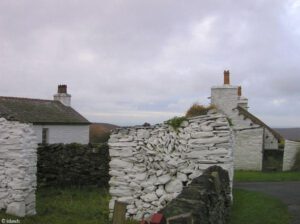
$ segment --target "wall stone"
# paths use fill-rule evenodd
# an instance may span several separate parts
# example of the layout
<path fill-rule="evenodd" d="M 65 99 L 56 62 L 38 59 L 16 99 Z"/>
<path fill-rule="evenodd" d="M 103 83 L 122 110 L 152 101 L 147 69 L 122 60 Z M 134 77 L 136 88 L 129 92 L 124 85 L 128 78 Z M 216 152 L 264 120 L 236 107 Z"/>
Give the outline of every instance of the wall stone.
<path fill-rule="evenodd" d="M 297 153 L 300 149 L 300 142 L 291 141 L 289 140 L 285 140 L 284 154 L 283 159 L 283 171 L 286 171 L 291 170 L 294 164 L 296 155 Z"/>
<path fill-rule="evenodd" d="M 36 152 L 37 145 L 35 136 L 32 125 L 8 121 L 4 118 L 0 118 L 0 209 L 5 209 L 6 213 L 22 217 L 26 215 L 33 215 L 36 213 L 35 208 L 36 172 L 36 165 L 37 161 Z"/>
<path fill-rule="evenodd" d="M 227 224 L 230 212 L 231 202 L 231 193 L 230 182 L 228 172 L 217 166 L 212 166 L 205 171 L 202 175 L 194 179 L 190 185 L 184 188 L 180 195 L 175 199 L 170 202 L 165 208 L 160 211 L 166 218 L 173 217 L 177 215 L 182 214 L 191 213 L 194 223 L 209 224 Z M 185 222 L 178 220 L 171 223 L 176 223 L 180 224 Z"/>
<path fill-rule="evenodd" d="M 109 169 L 109 161 L 110 161 L 107 144 L 84 145 L 75 143 L 71 144 L 61 144 L 39 145 L 38 150 L 38 186 L 51 186 L 55 187 L 60 186 L 73 186 L 96 185 L 100 187 L 108 187 L 109 175 L 108 173 Z"/>
<path fill-rule="evenodd" d="M 183 122 L 178 130 L 175 130 L 166 123 L 156 125 L 149 127 L 132 127 L 117 129 L 113 131 L 109 140 L 109 152 L 111 157 L 110 168 L 110 193 L 112 197 L 110 204 L 110 210 L 112 211 L 115 199 L 121 201 L 128 203 L 127 210 L 127 216 L 131 216 L 136 219 L 140 219 L 145 213 L 153 213 L 158 211 L 164 207 L 181 193 L 184 187 L 190 184 L 194 178 L 199 177 L 208 168 L 214 165 L 218 165 L 227 170 L 232 181 L 233 172 L 232 135 L 230 127 L 225 116 L 215 112 L 211 111 L 206 115 L 195 117 Z"/>
<path fill-rule="evenodd" d="M 234 168 L 240 170 L 262 170 L 263 152 L 263 128 L 251 128 L 253 129 L 235 130 L 235 137 L 234 158 Z"/>

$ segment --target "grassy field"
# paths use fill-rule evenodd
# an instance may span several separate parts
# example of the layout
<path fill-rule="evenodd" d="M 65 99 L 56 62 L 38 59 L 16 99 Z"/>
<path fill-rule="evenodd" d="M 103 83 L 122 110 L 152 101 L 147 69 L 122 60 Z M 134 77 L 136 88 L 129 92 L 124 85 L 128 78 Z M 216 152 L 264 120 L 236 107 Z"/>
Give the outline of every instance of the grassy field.
<path fill-rule="evenodd" d="M 239 189 L 233 191 L 234 201 L 232 209 L 231 218 L 229 223 L 232 224 L 288 224 L 290 221 L 290 216 L 287 209 L 287 206 L 285 205 L 279 200 L 261 193 L 248 191 Z"/>
<path fill-rule="evenodd" d="M 88 188 L 82 189 L 53 189 L 48 188 L 37 191 L 37 211 L 38 215 L 21 219 L 21 224 L 83 224 L 81 223 L 90 224 L 104 224 L 108 223 L 108 207 L 109 195 L 106 189 L 101 189 Z M 3 218 L 10 218 L 15 219 L 14 217 L 5 215 L 0 213 L 1 220 Z"/>
<path fill-rule="evenodd" d="M 269 172 L 249 171 L 235 171 L 234 175 L 234 179 L 235 181 L 246 182 L 254 182 L 252 181 L 258 182 L 263 181 L 261 182 L 272 181 L 300 181 L 300 172 L 295 172 L 297 171 L 291 172 Z"/>
<path fill-rule="evenodd" d="M 38 215 L 32 217 L 28 217 L 23 219 L 19 219 L 21 224 L 104 224 L 108 224 L 108 203 L 110 197 L 106 189 L 85 188 L 81 189 L 40 189 L 37 194 L 37 209 Z M 230 224 L 284 224 L 288 223 L 289 217 L 286 206 L 285 206 L 279 201 L 263 194 L 241 190 L 234 190 L 234 202 L 232 210 L 232 214 Z M 16 221 L 16 217 L 6 215 L 2 212 L 0 215 L 0 220 L 10 218 Z M 128 223 L 137 224 L 140 222 L 132 222 L 128 221 Z"/>

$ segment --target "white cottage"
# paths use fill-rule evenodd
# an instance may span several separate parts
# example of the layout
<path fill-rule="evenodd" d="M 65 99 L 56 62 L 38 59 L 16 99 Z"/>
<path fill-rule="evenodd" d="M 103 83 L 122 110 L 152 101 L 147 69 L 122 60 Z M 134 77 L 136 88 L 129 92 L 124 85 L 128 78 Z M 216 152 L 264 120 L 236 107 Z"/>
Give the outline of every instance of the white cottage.
<path fill-rule="evenodd" d="M 56 143 L 73 143 L 73 142 L 85 144 L 89 143 L 89 128 L 90 122 L 71 107 L 71 95 L 67 93 L 67 85 L 59 85 L 57 94 L 54 95 L 54 100 L 47 100 L 11 97 L 0 97 L 0 117 L 4 117 L 6 119 L 12 121 L 19 121 L 25 123 L 29 123 L 33 124 L 33 128 L 37 136 L 39 143 L 47 143 L 51 144 Z"/>
<path fill-rule="evenodd" d="M 282 136 L 248 111 L 248 99 L 242 96 L 242 90 L 241 86 L 234 86 L 230 84 L 230 76 L 229 71 L 224 71 L 224 84 L 220 86 L 215 86 L 211 88 L 211 103 L 226 114 L 232 125 L 235 134 L 234 163 L 235 169 L 252 170 L 263 170 L 263 161 L 267 159 L 263 157 L 269 154 L 279 155 L 283 156 L 283 148 L 279 147 L 279 143 L 283 140 Z"/>

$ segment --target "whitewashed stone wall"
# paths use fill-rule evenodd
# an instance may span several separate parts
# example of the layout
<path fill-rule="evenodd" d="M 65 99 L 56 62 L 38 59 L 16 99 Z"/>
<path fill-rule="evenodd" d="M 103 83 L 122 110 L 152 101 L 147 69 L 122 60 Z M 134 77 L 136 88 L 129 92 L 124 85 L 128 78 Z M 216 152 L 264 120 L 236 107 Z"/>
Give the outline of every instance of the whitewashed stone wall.
<path fill-rule="evenodd" d="M 109 142 L 111 160 L 110 165 L 110 193 L 112 197 L 109 207 L 112 212 L 115 200 L 123 201 L 128 203 L 127 210 L 127 216 L 132 216 L 136 219 L 140 219 L 147 212 L 152 213 L 156 212 L 163 208 L 166 204 L 179 195 L 185 185 L 188 185 L 195 178 L 201 175 L 205 169 L 213 165 L 217 165 L 227 170 L 232 181 L 233 176 L 232 133 L 226 117 L 224 115 L 210 111 L 208 115 L 196 117 L 183 122 L 177 131 L 165 123 L 149 127 L 130 127 L 115 130 L 111 135 Z"/>
<path fill-rule="evenodd" d="M 253 129 L 235 130 L 235 136 L 234 157 L 234 168 L 240 170 L 262 170 L 263 150 L 263 128 L 251 128 Z"/>
<path fill-rule="evenodd" d="M 283 159 L 283 171 L 287 171 L 292 169 L 291 168 L 293 167 L 295 161 L 295 157 L 296 155 L 300 150 L 300 142 L 291 141 L 289 140 L 285 140 L 284 154 Z"/>
<path fill-rule="evenodd" d="M 35 207 L 36 171 L 37 158 L 36 153 L 37 145 L 35 136 L 31 125 L 8 121 L 4 118 L 0 118 L 0 210 L 5 209 L 6 213 L 22 217 L 26 215 L 32 215 L 36 214 Z"/>

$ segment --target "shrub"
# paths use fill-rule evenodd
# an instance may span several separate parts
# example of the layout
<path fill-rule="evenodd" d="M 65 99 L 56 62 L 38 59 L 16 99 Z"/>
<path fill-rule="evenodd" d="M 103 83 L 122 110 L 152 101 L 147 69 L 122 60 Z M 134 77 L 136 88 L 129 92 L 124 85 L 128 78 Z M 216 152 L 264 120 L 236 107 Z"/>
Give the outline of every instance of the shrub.
<path fill-rule="evenodd" d="M 186 117 L 175 117 L 167 121 L 167 124 L 171 126 L 176 130 L 179 128 L 182 123 L 182 122 L 186 120 Z"/>
<path fill-rule="evenodd" d="M 215 106 L 214 105 L 206 106 L 201 105 L 197 103 L 194 103 L 188 110 L 186 113 L 186 117 L 191 117 L 203 115 L 206 115 L 209 110 L 214 109 L 215 109 Z"/>
<path fill-rule="evenodd" d="M 278 145 L 279 150 L 280 149 L 284 149 L 285 145 L 285 140 L 284 139 L 280 139 Z"/>

